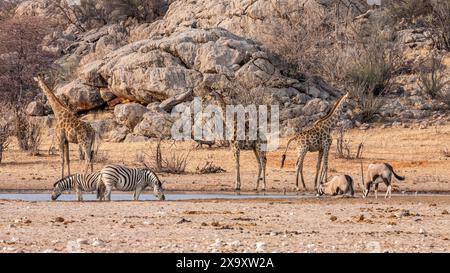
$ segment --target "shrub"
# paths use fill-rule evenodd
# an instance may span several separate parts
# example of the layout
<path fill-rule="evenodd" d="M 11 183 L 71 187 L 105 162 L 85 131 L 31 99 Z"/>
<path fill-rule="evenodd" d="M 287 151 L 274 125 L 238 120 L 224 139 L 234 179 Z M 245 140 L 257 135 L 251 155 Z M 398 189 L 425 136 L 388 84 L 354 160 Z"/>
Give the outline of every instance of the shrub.
<path fill-rule="evenodd" d="M 182 174 L 186 173 L 186 169 L 190 153 L 189 151 L 183 153 L 177 152 L 172 152 L 167 156 L 163 156 L 161 149 L 161 140 L 159 140 L 155 147 L 155 151 L 150 154 L 144 153 L 140 153 L 136 155 L 136 160 L 148 168 L 156 172 L 165 173 L 178 174 Z"/>
<path fill-rule="evenodd" d="M 128 18 L 133 18 L 140 22 L 150 22 L 163 15 L 167 7 L 167 1 L 157 0 L 102 0 L 98 1 L 92 0 L 80 0 L 78 4 L 71 4 L 64 0 L 57 0 L 52 3 L 52 7 L 53 13 L 62 16 L 66 23 L 75 26 L 79 31 L 84 32 L 90 29 L 104 25 L 108 23 L 122 21 Z"/>
<path fill-rule="evenodd" d="M 435 46 L 440 49 L 450 50 L 450 0 L 404 0 L 402 1 L 389 1 L 388 9 L 391 16 L 395 22 L 402 22 L 405 26 L 421 27 L 425 27 L 429 29 L 432 34 L 431 36 L 434 41 Z"/>
<path fill-rule="evenodd" d="M 51 30 L 51 24 L 47 19 L 35 17 L 22 17 L 18 18 L 12 18 L 5 20 L 0 23 L 0 103 L 10 102 L 17 104 L 21 107 L 34 98 L 38 89 L 36 84 L 33 78 L 37 73 L 47 69 L 55 58 L 55 55 L 43 50 L 41 44 L 44 38 Z"/>
<path fill-rule="evenodd" d="M 418 83 L 420 88 L 430 97 L 434 99 L 438 99 L 445 94 L 445 87 L 449 82 L 445 80 L 444 66 L 442 62 L 442 58 L 438 57 L 435 53 L 430 58 L 421 64 L 419 71 L 419 79 Z"/>

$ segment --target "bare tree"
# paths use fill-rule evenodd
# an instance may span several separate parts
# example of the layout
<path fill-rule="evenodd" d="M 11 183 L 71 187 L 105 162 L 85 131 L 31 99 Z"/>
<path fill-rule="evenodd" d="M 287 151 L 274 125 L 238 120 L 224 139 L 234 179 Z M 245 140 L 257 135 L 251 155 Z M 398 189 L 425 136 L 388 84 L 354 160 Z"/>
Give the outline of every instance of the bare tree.
<path fill-rule="evenodd" d="M 36 17 L 22 17 L 18 18 L 12 18 L 5 20 L 0 23 L 0 102 L 13 102 L 21 107 L 30 100 L 33 99 L 38 89 L 33 79 L 37 72 L 47 69 L 55 58 L 53 54 L 43 50 L 41 44 L 43 39 L 51 30 L 51 24 L 48 19 Z"/>
<path fill-rule="evenodd" d="M 449 80 L 446 80 L 445 67 L 442 62 L 442 58 L 436 54 L 432 54 L 429 59 L 422 63 L 419 69 L 419 79 L 418 83 L 421 89 L 429 96 L 434 99 L 442 101 L 450 105 L 450 92 L 448 86 L 450 82 Z"/>

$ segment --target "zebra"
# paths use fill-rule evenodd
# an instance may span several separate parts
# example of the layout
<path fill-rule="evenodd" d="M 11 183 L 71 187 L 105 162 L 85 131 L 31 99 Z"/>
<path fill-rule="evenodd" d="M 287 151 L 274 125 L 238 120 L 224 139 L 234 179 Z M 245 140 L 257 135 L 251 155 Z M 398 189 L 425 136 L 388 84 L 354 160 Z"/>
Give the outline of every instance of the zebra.
<path fill-rule="evenodd" d="M 100 176 L 100 172 L 99 171 L 88 174 L 74 174 L 63 178 L 54 183 L 51 198 L 54 202 L 64 191 L 75 190 L 77 196 L 78 202 L 83 200 L 82 196 L 82 192 L 91 192 L 97 190 L 97 182 Z"/>
<path fill-rule="evenodd" d="M 157 175 L 148 168 L 142 169 L 130 168 L 120 165 L 107 165 L 100 171 L 101 175 L 98 181 L 97 190 L 97 197 L 103 197 L 110 202 L 111 198 L 111 191 L 113 187 L 122 191 L 134 191 L 133 200 L 138 200 L 141 192 L 148 186 L 152 186 L 155 197 L 159 200 L 165 200 L 162 184 Z"/>

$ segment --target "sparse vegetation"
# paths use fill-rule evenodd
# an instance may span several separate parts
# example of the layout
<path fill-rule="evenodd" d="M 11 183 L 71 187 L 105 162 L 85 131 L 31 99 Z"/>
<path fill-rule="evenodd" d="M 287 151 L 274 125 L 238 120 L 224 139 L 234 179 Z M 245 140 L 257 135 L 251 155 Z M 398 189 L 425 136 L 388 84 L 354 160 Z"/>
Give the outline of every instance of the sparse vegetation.
<path fill-rule="evenodd" d="M 140 153 L 135 156 L 137 160 L 148 168 L 156 172 L 162 173 L 181 174 L 185 174 L 188 161 L 190 153 L 190 150 L 186 152 L 178 153 L 172 152 L 167 156 L 163 156 L 161 149 L 161 140 L 159 140 L 154 147 L 155 151 L 150 154 L 144 153 Z M 154 148 L 151 146 L 150 150 Z"/>
<path fill-rule="evenodd" d="M 402 1 L 390 1 L 388 8 L 390 16 L 394 21 L 402 23 L 403 26 L 421 27 L 425 27 L 432 33 L 431 37 L 434 41 L 435 48 L 441 49 L 450 50 L 450 0 L 404 0 Z"/>
<path fill-rule="evenodd" d="M 84 32 L 95 27 L 102 26 L 112 22 L 117 22 L 132 18 L 140 22 L 150 22 L 163 15 L 166 9 L 167 3 L 166 1 L 156 0 L 103 0 L 99 1 L 89 0 L 83 0 L 79 1 L 79 4 L 71 4 L 64 0 L 59 0 L 52 3 L 52 7 L 53 13 L 62 16 L 68 25 L 69 24 L 75 26 L 79 31 Z"/>
<path fill-rule="evenodd" d="M 351 150 L 351 140 L 345 138 L 345 136 L 346 130 L 342 127 L 340 127 L 338 131 L 337 141 L 336 148 L 336 158 L 347 159 L 361 159 L 362 157 L 363 150 L 364 146 L 363 142 L 359 143 L 356 149 L 356 151 L 354 155 L 352 155 Z"/>
<path fill-rule="evenodd" d="M 28 129 L 27 133 L 28 137 L 28 153 L 32 156 L 36 156 L 40 154 L 39 152 L 39 148 L 41 144 L 41 127 L 39 124 L 29 121 L 28 122 Z"/>
<path fill-rule="evenodd" d="M 2 160 L 3 153 L 7 148 L 9 144 L 9 139 L 12 133 L 11 123 L 9 113 L 9 108 L 4 105 L 0 106 L 0 162 L 1 164 Z"/>
<path fill-rule="evenodd" d="M 219 166 L 216 166 L 213 162 L 211 158 L 209 157 L 206 161 L 202 167 L 200 167 L 200 165 L 196 167 L 196 173 L 201 174 L 220 173 L 226 172 L 226 170 L 225 170 Z"/>
<path fill-rule="evenodd" d="M 35 98 L 38 88 L 32 77 L 39 72 L 48 69 L 56 56 L 54 54 L 44 51 L 41 44 L 45 36 L 51 31 L 52 25 L 48 19 L 36 17 L 21 17 L 17 18 L 13 17 L 0 22 L 0 102 L 4 103 L 9 102 L 22 108 L 31 100 Z"/>
<path fill-rule="evenodd" d="M 427 62 L 423 62 L 419 70 L 419 79 L 418 83 L 423 92 L 430 97 L 441 101 L 449 105 L 450 105 L 450 89 L 448 86 L 450 82 L 446 77 L 444 70 L 445 68 L 440 57 L 434 54 L 427 60 Z"/>

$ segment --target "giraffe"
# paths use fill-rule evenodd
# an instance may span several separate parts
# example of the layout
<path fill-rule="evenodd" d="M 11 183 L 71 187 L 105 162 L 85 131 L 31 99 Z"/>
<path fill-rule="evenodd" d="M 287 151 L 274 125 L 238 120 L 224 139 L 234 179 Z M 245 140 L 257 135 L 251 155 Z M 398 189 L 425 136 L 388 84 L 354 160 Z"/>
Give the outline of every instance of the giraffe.
<path fill-rule="evenodd" d="M 289 146 L 292 141 L 296 141 L 299 143 L 298 156 L 296 166 L 297 169 L 296 174 L 296 190 L 299 190 L 299 174 L 300 174 L 303 187 L 305 190 L 306 188 L 303 175 L 303 166 L 304 158 L 307 152 L 319 152 L 316 169 L 316 173 L 314 182 L 316 192 L 318 189 L 318 185 L 317 180 L 321 184 L 324 179 L 327 180 L 328 164 L 328 158 L 329 152 L 332 142 L 331 132 L 336 125 L 341 115 L 344 111 L 345 103 L 348 97 L 348 93 L 338 99 L 328 114 L 323 117 L 314 123 L 313 127 L 297 134 L 289 140 L 283 155 L 282 154 L 281 168 L 283 168 Z M 320 179 L 319 176 L 319 170 L 320 172 Z"/>
<path fill-rule="evenodd" d="M 258 164 L 258 175 L 256 181 L 256 186 L 254 190 L 258 191 L 261 179 L 263 183 L 262 191 L 266 191 L 266 164 L 267 162 L 266 151 L 261 148 L 262 144 L 266 142 L 259 137 L 255 140 L 238 140 L 236 135 L 237 131 L 237 123 L 234 119 L 234 134 L 233 138 L 229 140 L 231 149 L 235 160 L 235 168 L 236 172 L 235 183 L 235 191 L 239 192 L 241 187 L 240 168 L 240 153 L 241 149 L 252 149 L 254 153 L 256 160 Z M 225 114 L 227 105 L 235 105 L 232 99 L 221 93 L 217 90 L 212 90 L 206 98 L 215 102 L 222 110 L 222 114 Z"/>
<path fill-rule="evenodd" d="M 55 132 L 56 138 L 59 144 L 61 155 L 61 178 L 64 178 L 64 166 L 66 161 L 67 163 L 68 175 L 70 175 L 69 144 L 70 143 L 80 144 L 79 145 L 85 156 L 85 173 L 87 174 L 90 165 L 91 173 L 93 170 L 93 147 L 95 139 L 95 131 L 89 124 L 78 119 L 74 113 L 65 106 L 63 104 L 55 95 L 46 84 L 41 76 L 33 77 L 43 92 L 46 96 L 51 107 L 55 115 L 56 123 Z"/>

